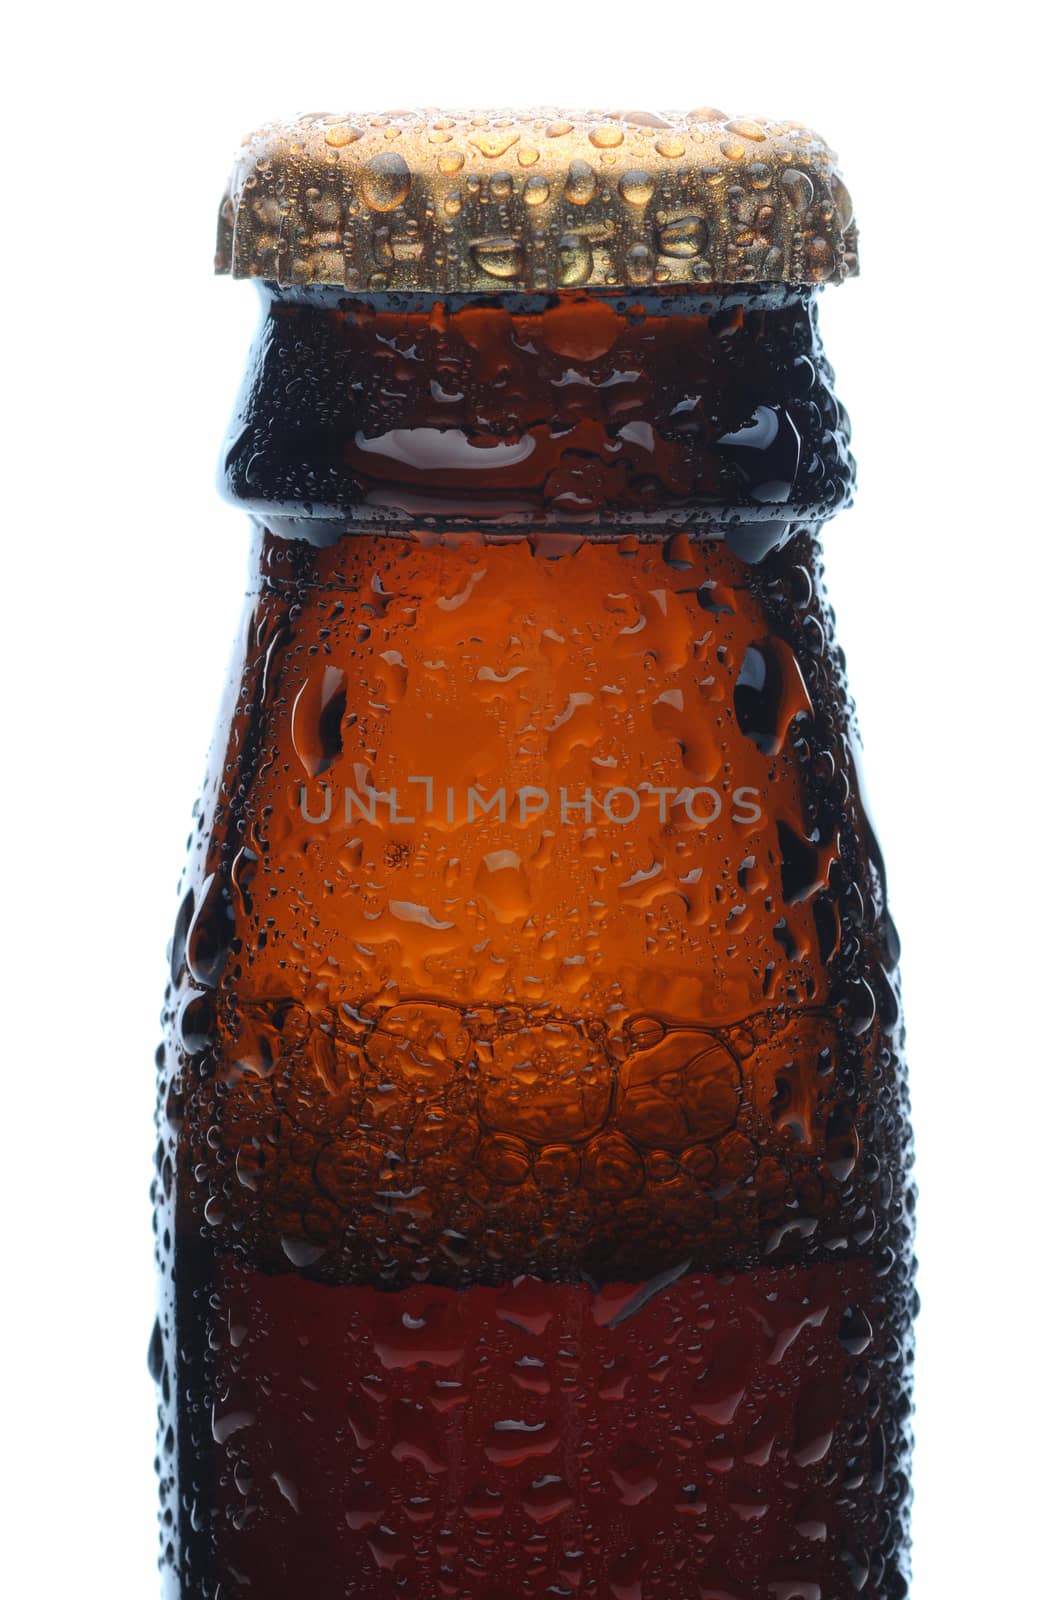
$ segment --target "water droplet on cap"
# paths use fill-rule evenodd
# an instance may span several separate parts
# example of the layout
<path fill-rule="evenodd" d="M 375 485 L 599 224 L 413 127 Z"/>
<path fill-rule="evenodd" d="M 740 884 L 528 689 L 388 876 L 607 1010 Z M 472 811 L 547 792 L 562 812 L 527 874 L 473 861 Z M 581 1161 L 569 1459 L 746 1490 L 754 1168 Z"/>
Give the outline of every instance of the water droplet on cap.
<path fill-rule="evenodd" d="M 371 209 L 379 211 L 394 210 L 403 203 L 409 194 L 411 179 L 409 167 L 403 157 L 395 151 L 381 153 L 371 158 L 363 173 L 363 197 Z"/>
<path fill-rule="evenodd" d="M 705 246 L 707 231 L 706 223 L 699 216 L 690 214 L 668 222 L 658 229 L 656 240 L 659 254 L 680 259 L 688 259 L 700 254 Z"/>
<path fill-rule="evenodd" d="M 593 270 L 593 259 L 591 246 L 588 240 L 578 233 L 567 233 L 560 238 L 558 246 L 559 268 L 559 280 L 562 286 L 575 286 L 587 282 Z"/>
<path fill-rule="evenodd" d="M 522 274 L 523 268 L 522 248 L 513 238 L 502 237 L 473 243 L 470 248 L 473 259 L 478 268 L 489 276 L 504 280 L 512 279 Z"/>
<path fill-rule="evenodd" d="M 569 164 L 565 188 L 565 197 L 573 204 L 584 205 L 590 202 L 596 193 L 597 182 L 594 170 L 587 162 L 576 158 Z"/>
<path fill-rule="evenodd" d="M 849 191 L 839 176 L 834 175 L 831 181 L 831 188 L 839 223 L 843 229 L 848 227 L 852 222 L 854 214 L 854 205 Z"/>
<path fill-rule="evenodd" d="M 727 123 L 728 131 L 752 141 L 762 141 L 765 137 L 764 129 L 755 122 L 749 119 L 739 119 Z"/>
<path fill-rule="evenodd" d="M 817 236 L 807 241 L 804 248 L 805 262 L 809 281 L 823 281 L 831 276 L 835 269 L 836 263 L 832 248 L 828 241 Z"/>
<path fill-rule="evenodd" d="M 789 167 L 782 172 L 780 180 L 781 186 L 788 195 L 792 203 L 799 212 L 803 212 L 811 202 L 814 192 L 812 181 L 808 175 L 795 168 Z"/>
<path fill-rule="evenodd" d="M 630 282 L 634 284 L 642 284 L 648 282 L 652 274 L 654 262 L 652 253 L 646 245 L 640 244 L 635 244 L 626 252 L 626 274 Z"/>
<path fill-rule="evenodd" d="M 626 203 L 635 206 L 643 206 L 648 203 L 654 193 L 654 185 L 650 175 L 640 169 L 624 173 L 619 183 L 619 190 Z"/>
<path fill-rule="evenodd" d="M 327 145 L 335 149 L 344 148 L 361 137 L 361 131 L 347 123 L 338 123 L 327 128 L 324 137 Z"/>
<path fill-rule="evenodd" d="M 620 119 L 634 126 L 659 129 L 671 127 L 670 120 L 660 114 L 644 110 L 618 111 Z"/>
<path fill-rule="evenodd" d="M 519 141 L 520 135 L 518 131 L 500 131 L 482 134 L 473 137 L 468 141 L 480 151 L 483 156 L 489 159 L 494 159 L 503 154 Z"/>

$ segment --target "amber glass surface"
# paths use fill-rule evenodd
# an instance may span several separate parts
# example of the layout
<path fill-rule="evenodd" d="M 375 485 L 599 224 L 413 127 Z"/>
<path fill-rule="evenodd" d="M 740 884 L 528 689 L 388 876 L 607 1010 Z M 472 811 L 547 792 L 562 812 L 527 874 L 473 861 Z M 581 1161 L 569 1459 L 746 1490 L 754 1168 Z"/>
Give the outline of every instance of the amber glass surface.
<path fill-rule="evenodd" d="M 176 919 L 159 1074 L 157 1220 L 162 1297 L 150 1358 L 160 1385 L 161 1565 L 169 1595 L 506 1600 L 509 1594 L 627 1600 L 823 1600 L 906 1595 L 912 1184 L 892 929 L 879 854 L 861 796 L 850 702 L 820 578 L 817 531 L 852 486 L 846 429 L 817 340 L 810 296 L 762 288 L 722 294 L 440 303 L 270 295 L 227 455 L 227 486 L 255 515 L 252 584 Z"/>

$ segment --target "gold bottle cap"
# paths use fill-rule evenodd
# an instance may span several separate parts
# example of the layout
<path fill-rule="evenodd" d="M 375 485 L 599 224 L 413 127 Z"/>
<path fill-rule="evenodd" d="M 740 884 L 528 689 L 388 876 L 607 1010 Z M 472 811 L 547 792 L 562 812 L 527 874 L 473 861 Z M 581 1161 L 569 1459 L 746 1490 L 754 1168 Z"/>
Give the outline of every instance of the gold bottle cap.
<path fill-rule="evenodd" d="M 338 285 L 352 290 L 463 293 L 752 282 L 837 283 L 859 271 L 851 200 L 826 142 L 799 123 L 735 117 L 706 107 L 685 113 L 617 112 L 402 112 L 307 116 L 266 125 L 245 140 L 220 211 L 216 271 L 288 285 Z"/>

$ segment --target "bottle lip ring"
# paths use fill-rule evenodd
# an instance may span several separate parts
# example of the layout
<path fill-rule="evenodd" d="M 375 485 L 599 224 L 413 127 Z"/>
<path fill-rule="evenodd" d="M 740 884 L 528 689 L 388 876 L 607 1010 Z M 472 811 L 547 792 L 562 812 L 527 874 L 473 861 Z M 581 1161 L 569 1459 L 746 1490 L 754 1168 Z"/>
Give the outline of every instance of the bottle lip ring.
<path fill-rule="evenodd" d="M 857 234 L 850 197 L 828 144 L 799 122 L 730 117 L 710 106 L 688 112 L 437 111 L 322 114 L 269 123 L 247 137 L 237 157 L 219 215 L 215 271 L 290 286 L 331 285 L 359 292 L 489 293 L 612 290 L 761 283 L 836 284 L 858 273 Z"/>

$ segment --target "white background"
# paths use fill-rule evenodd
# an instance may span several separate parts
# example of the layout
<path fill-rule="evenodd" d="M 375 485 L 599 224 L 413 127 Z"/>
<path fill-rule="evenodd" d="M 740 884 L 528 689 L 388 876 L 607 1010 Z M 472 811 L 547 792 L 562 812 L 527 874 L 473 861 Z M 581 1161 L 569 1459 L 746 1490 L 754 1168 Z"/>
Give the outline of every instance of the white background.
<path fill-rule="evenodd" d="M 828 531 L 828 575 L 866 740 L 867 773 L 902 936 L 921 1191 L 915 1600 L 1038 1594 L 1048 1579 L 1049 1095 L 1048 653 L 1048 231 L 1039 42 L 1022 6 L 686 4 L 539 4 L 301 4 L 22 6 L 11 18 L 4 96 L 6 293 L 3 341 L 7 505 L 2 562 L 5 750 L 3 1067 L 5 1535 L 0 1550 L 11 1595 L 154 1594 L 153 1397 L 144 1362 L 153 1301 L 149 1207 L 153 1059 L 175 885 L 244 586 L 247 524 L 214 495 L 215 463 L 257 311 L 251 286 L 211 278 L 214 214 L 231 154 L 243 132 L 275 113 L 430 104 L 694 106 L 798 117 L 836 144 L 861 217 L 863 278 L 822 297 L 824 336 L 855 426 L 859 503 Z"/>

